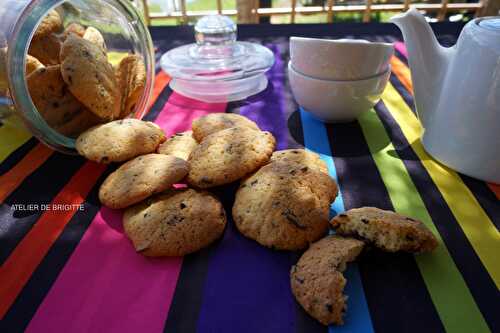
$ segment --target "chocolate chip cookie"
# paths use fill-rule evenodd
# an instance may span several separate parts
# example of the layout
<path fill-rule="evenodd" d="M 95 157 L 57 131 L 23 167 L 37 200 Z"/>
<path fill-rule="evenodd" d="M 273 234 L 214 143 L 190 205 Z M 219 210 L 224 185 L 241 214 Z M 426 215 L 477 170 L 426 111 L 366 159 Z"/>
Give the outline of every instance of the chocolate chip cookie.
<path fill-rule="evenodd" d="M 216 132 L 208 136 L 194 149 L 189 158 L 190 170 L 187 180 L 192 185 L 199 188 L 207 188 L 230 183 L 239 179 L 252 172 L 268 161 L 275 147 L 275 140 L 271 133 L 267 132 L 263 132 L 246 127 L 235 127 Z"/>
<path fill-rule="evenodd" d="M 248 127 L 252 129 L 259 130 L 259 128 L 256 123 L 245 117 L 237 114 L 223 113 L 214 113 L 195 119 L 192 124 L 193 136 L 198 142 L 200 142 L 209 135 L 222 130 L 233 127 Z"/>
<path fill-rule="evenodd" d="M 28 76 L 27 81 L 28 88 L 32 100 L 39 113 L 45 120 L 49 126 L 65 135 L 75 135 L 99 123 L 100 120 L 87 110 L 69 91 L 61 75 L 60 66 L 55 66 L 43 67 L 36 70 Z"/>
<path fill-rule="evenodd" d="M 133 112 L 144 91 L 146 82 L 146 70 L 145 65 L 141 57 L 136 55 L 130 55 L 122 59 L 118 67 L 118 77 L 119 83 L 122 93 L 122 100 L 120 118 L 123 118 Z"/>
<path fill-rule="evenodd" d="M 125 232 L 132 242 L 136 251 L 146 256 L 182 256 L 196 251 L 209 245 L 221 236 L 226 224 L 226 216 L 222 204 L 212 195 L 207 192 L 190 189 L 170 190 L 164 193 L 148 199 L 141 203 L 126 209 L 123 218 Z"/>
<path fill-rule="evenodd" d="M 391 211 L 382 210 L 374 207 L 364 207 L 362 208 L 352 209 L 336 216 L 331 221 L 332 226 L 336 229 L 336 233 L 340 235 L 353 236 L 363 239 L 388 252 L 404 251 L 417 253 L 424 252 L 429 252 L 433 250 L 438 246 L 438 242 L 435 236 L 426 227 L 422 222 L 412 218 L 401 215 Z"/>
<path fill-rule="evenodd" d="M 121 166 L 115 171 L 109 175 L 101 186 L 99 192 L 100 201 L 109 208 L 118 209 L 124 208 L 139 202 L 152 195 L 163 191 L 184 178 L 188 171 L 188 165 L 186 161 L 176 157 L 168 155 L 156 154 L 147 154 L 135 158 L 127 162 Z"/>
<path fill-rule="evenodd" d="M 120 89 L 112 65 L 108 62 L 106 54 L 95 44 L 80 37 L 75 34 L 70 34 L 64 43 L 62 47 L 60 55 L 61 63 L 61 70 L 63 78 L 73 95 L 92 112 L 102 119 L 109 120 L 116 119 L 120 115 L 121 95 Z"/>
<path fill-rule="evenodd" d="M 339 325 L 343 324 L 343 316 L 347 308 L 347 298 L 343 293 L 346 281 L 342 273 L 345 270 L 347 262 L 354 261 L 362 250 L 364 245 L 362 241 L 350 238 L 344 238 L 337 236 L 328 236 L 313 244 L 303 255 L 296 265 L 292 267 L 290 275 L 292 292 L 299 304 L 304 308 L 306 312 L 324 325 L 336 324 Z"/>
<path fill-rule="evenodd" d="M 120 162 L 129 160 L 137 156 L 155 152 L 159 145 L 165 141 L 165 136 L 161 128 L 157 125 L 153 123 L 134 119 L 125 119 L 111 122 L 93 127 L 81 134 L 76 141 L 76 150 L 83 156 L 90 160 L 101 163 Z"/>
<path fill-rule="evenodd" d="M 298 250 L 306 248 L 309 244 L 324 236 L 328 229 L 330 205 L 336 197 L 338 191 L 335 181 L 326 174 L 315 169 L 295 164 L 269 163 L 243 181 L 237 191 L 232 213 L 235 224 L 240 232 L 247 237 L 255 240 L 266 247 L 282 250 Z"/>

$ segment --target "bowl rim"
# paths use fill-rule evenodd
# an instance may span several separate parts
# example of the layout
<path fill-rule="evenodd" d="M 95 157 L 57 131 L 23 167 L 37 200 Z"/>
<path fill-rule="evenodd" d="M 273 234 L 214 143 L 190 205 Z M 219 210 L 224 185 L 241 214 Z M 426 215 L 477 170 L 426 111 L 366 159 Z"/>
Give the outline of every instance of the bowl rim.
<path fill-rule="evenodd" d="M 307 41 L 316 43 L 321 44 L 332 44 L 338 46 L 361 46 L 359 45 L 365 46 L 385 48 L 389 48 L 393 49 L 394 47 L 393 43 L 381 42 L 373 42 L 368 40 L 362 39 L 354 39 L 348 38 L 334 39 L 318 38 L 310 37 L 292 36 L 288 39 L 291 45 L 293 41 Z"/>
<path fill-rule="evenodd" d="M 296 69 L 293 65 L 292 61 L 291 59 L 288 63 L 288 70 L 293 72 L 295 74 L 304 78 L 312 81 L 316 81 L 326 83 L 359 83 L 373 81 L 378 80 L 382 77 L 386 76 L 386 75 L 391 73 L 392 68 L 391 64 L 388 64 L 388 69 L 383 72 L 370 77 L 361 79 L 353 80 L 330 80 L 313 77 L 308 75 L 304 74 Z"/>

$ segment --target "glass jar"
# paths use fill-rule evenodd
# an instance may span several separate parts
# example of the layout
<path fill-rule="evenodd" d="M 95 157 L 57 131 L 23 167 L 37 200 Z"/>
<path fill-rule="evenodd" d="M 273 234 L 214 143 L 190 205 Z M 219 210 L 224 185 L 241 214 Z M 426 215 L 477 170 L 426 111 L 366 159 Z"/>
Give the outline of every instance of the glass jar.
<path fill-rule="evenodd" d="M 20 115 L 28 129 L 41 141 L 59 151 L 70 153 L 74 152 L 75 139 L 61 134 L 49 126 L 37 110 L 31 99 L 26 80 L 25 61 L 31 40 L 39 24 L 48 13 L 55 8 L 61 17 L 65 28 L 72 23 L 78 23 L 84 26 L 91 26 L 98 29 L 104 37 L 108 51 L 108 61 L 115 67 L 123 55 L 132 54 L 140 56 L 144 61 L 146 76 L 144 91 L 135 106 L 134 111 L 128 116 L 140 119 L 144 115 L 152 92 L 154 79 L 154 49 L 148 29 L 137 9 L 136 2 L 128 0 L 71 0 L 67 1 L 55 0 L 0 0 L 0 118 L 9 116 L 12 112 L 16 112 Z"/>

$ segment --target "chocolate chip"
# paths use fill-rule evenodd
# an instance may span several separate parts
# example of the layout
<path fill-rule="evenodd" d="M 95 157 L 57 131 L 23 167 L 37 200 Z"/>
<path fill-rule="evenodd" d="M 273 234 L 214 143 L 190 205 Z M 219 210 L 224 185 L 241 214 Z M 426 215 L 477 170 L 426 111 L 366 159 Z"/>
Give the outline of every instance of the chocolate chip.
<path fill-rule="evenodd" d="M 59 106 L 60 106 L 58 102 L 53 102 L 52 105 L 53 108 L 59 108 Z"/>
<path fill-rule="evenodd" d="M 104 163 L 105 163 L 109 161 L 109 157 L 107 156 L 103 156 L 100 161 Z"/>
<path fill-rule="evenodd" d="M 300 153 L 296 150 L 293 150 L 292 153 L 294 154 L 298 154 Z"/>
<path fill-rule="evenodd" d="M 361 220 L 364 224 L 368 224 L 369 222 L 369 220 L 364 218 L 361 219 Z"/>
<path fill-rule="evenodd" d="M 200 180 L 201 183 L 210 184 L 214 182 L 207 177 L 208 176 L 203 176 Z"/>
<path fill-rule="evenodd" d="M 282 212 L 282 216 L 284 216 L 287 220 L 289 222 L 296 227 L 300 229 L 305 229 L 307 228 L 305 225 L 301 224 L 298 218 L 290 209 L 287 209 Z"/>
<path fill-rule="evenodd" d="M 251 182 L 250 185 L 253 186 L 258 183 L 258 180 L 255 180 Z"/>
<path fill-rule="evenodd" d="M 348 216 L 345 214 L 339 214 L 339 217 L 343 217 L 343 218 Z"/>
<path fill-rule="evenodd" d="M 183 203 L 181 201 L 180 206 L 180 208 L 183 209 L 185 209 L 187 206 Z"/>
<path fill-rule="evenodd" d="M 143 218 L 147 218 L 149 215 L 149 213 L 145 213 L 143 216 Z"/>
<path fill-rule="evenodd" d="M 289 172 L 291 175 L 295 175 L 296 171 L 297 170 L 292 170 Z"/>
<path fill-rule="evenodd" d="M 184 217 L 174 216 L 173 217 L 169 219 L 166 223 L 169 225 L 175 225 L 184 221 Z"/>
<path fill-rule="evenodd" d="M 414 241 L 416 239 L 411 235 L 406 235 L 406 240 L 410 241 Z"/>
<path fill-rule="evenodd" d="M 303 284 L 305 280 L 303 278 L 295 277 L 295 279 L 299 284 Z"/>
<path fill-rule="evenodd" d="M 325 306 L 328 312 L 332 313 L 333 312 L 333 308 L 332 304 L 328 303 L 326 304 L 325 305 Z"/>
<path fill-rule="evenodd" d="M 302 172 L 306 172 L 308 169 L 308 167 L 304 167 L 300 169 Z"/>

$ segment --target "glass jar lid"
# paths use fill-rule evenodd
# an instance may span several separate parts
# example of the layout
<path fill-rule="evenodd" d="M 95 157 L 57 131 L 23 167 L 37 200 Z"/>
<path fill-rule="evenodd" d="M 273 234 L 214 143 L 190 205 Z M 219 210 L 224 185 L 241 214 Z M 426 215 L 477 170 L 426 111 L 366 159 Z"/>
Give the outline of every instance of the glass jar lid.
<path fill-rule="evenodd" d="M 161 59 L 161 68 L 174 79 L 179 79 L 193 81 L 209 81 L 220 80 L 229 81 L 243 79 L 264 74 L 274 63 L 274 55 L 269 49 L 259 44 L 236 41 L 237 33 L 237 26 L 230 18 L 220 15 L 209 15 L 200 19 L 195 26 L 195 35 L 196 43 L 182 46 L 174 49 L 163 55 Z"/>

